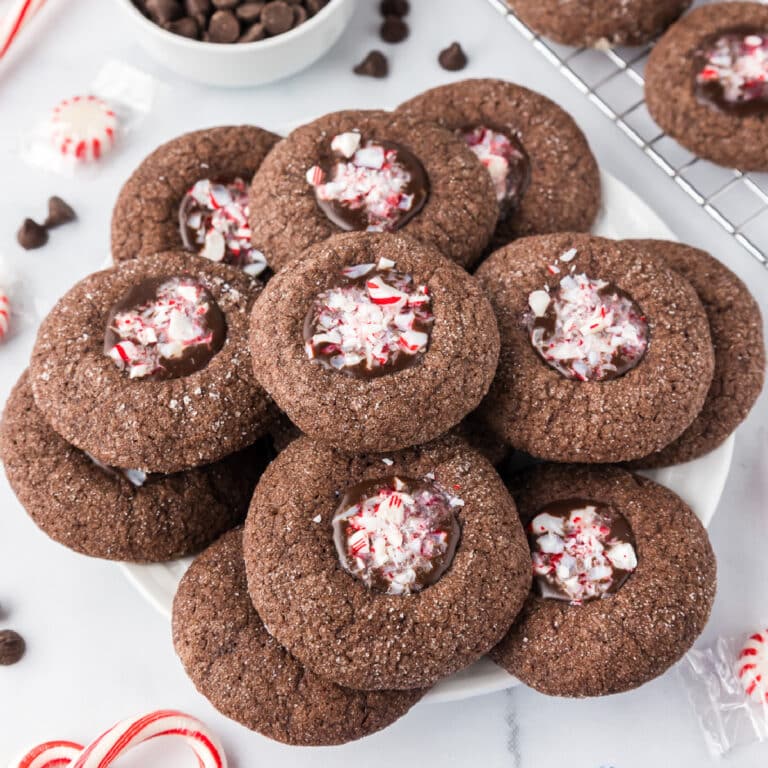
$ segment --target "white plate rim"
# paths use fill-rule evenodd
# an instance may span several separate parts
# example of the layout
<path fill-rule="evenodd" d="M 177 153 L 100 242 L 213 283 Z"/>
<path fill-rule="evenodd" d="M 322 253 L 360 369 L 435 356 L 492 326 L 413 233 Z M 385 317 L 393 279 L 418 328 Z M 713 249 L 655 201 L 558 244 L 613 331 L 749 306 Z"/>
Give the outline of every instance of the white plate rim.
<path fill-rule="evenodd" d="M 685 464 L 641 473 L 677 492 L 694 510 L 704 524 L 708 526 L 716 510 L 723 492 L 732 460 L 735 438 L 732 434 L 721 446 L 705 456 Z M 603 202 L 592 232 L 603 236 L 617 238 L 650 238 L 678 240 L 656 212 L 622 182 L 601 169 L 600 173 L 603 197 Z M 426 703 L 447 703 L 505 690 L 519 684 L 517 680 L 487 658 L 483 658 L 468 668 L 438 683 L 422 700 Z M 169 563 L 142 565 L 127 563 L 119 564 L 128 579 L 141 595 L 169 620 L 171 615 L 173 595 L 178 582 L 191 559 L 187 558 Z M 613 219 L 620 208 L 624 219 L 619 223 Z"/>

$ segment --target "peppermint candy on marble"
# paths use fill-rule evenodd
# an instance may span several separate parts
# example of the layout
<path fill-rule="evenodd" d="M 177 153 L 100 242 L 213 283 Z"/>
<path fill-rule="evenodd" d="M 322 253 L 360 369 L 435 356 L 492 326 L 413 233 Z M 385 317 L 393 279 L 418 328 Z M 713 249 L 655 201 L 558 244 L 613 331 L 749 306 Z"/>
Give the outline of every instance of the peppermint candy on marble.
<path fill-rule="evenodd" d="M 197 768 L 227 768 L 226 756 L 218 739 L 202 722 L 182 712 L 171 710 L 159 710 L 142 716 L 119 722 L 86 746 L 71 741 L 59 740 L 45 742 L 31 749 L 10 764 L 9 768 L 106 768 L 135 747 L 154 739 L 170 737 L 181 738 L 193 751 Z"/>
<path fill-rule="evenodd" d="M 426 285 L 414 286 L 412 276 L 394 270 L 394 261 L 383 259 L 377 264 L 354 265 L 341 270 L 348 283 L 323 292 L 316 299 L 308 317 L 305 351 L 309 359 L 318 361 L 335 370 L 355 369 L 372 375 L 415 360 L 415 356 L 424 353 L 428 347 L 433 316 L 429 308 L 431 298 Z"/>
<path fill-rule="evenodd" d="M 725 101 L 734 104 L 748 103 L 760 99 L 768 99 L 768 34 L 731 32 L 724 34 L 716 40 L 704 53 L 705 64 L 696 75 L 697 84 L 715 83 L 720 84 Z"/>
<path fill-rule="evenodd" d="M 10 326 L 10 320 L 11 306 L 10 301 L 6 293 L 0 288 L 0 342 L 2 342 L 9 332 Z"/>
<path fill-rule="evenodd" d="M 49 124 L 50 139 L 61 154 L 70 157 L 79 162 L 85 162 L 97 160 L 112 149 L 118 125 L 117 117 L 107 103 L 92 95 L 76 96 L 62 101 L 53 109 Z"/>
<path fill-rule="evenodd" d="M 644 355 L 648 345 L 649 332 L 646 320 L 637 304 L 627 295 L 605 280 L 593 279 L 582 273 L 563 276 L 557 290 L 551 294 L 541 290 L 529 294 L 529 305 L 532 311 L 527 318 L 532 345 L 541 357 L 564 376 L 581 381 L 598 381 L 619 376 L 636 365 Z"/>
<path fill-rule="evenodd" d="M 119 368 L 128 371 L 130 378 L 142 378 L 156 373 L 163 368 L 163 360 L 179 359 L 189 348 L 201 345 L 212 345 L 213 333 L 206 321 L 210 306 L 210 296 L 203 286 L 192 279 L 174 277 L 157 286 L 154 298 L 137 307 L 117 312 L 112 319 L 111 329 L 120 340 L 111 347 L 108 354 Z"/>
<path fill-rule="evenodd" d="M 533 572 L 539 583 L 543 595 L 548 597 L 563 596 L 575 604 L 603 596 L 616 588 L 615 579 L 617 570 L 627 575 L 637 568 L 636 552 L 632 543 L 617 536 L 613 530 L 612 521 L 598 510 L 598 505 L 587 503 L 575 506 L 564 514 L 552 514 L 544 510 L 534 517 L 529 526 L 529 536 L 531 540 Z"/>
<path fill-rule="evenodd" d="M 414 208 L 415 196 L 407 191 L 412 181 L 412 175 L 399 158 L 397 149 L 372 140 L 363 141 L 359 132 L 354 131 L 335 135 L 331 141 L 331 148 L 340 158 L 328 173 L 317 164 L 306 171 L 306 180 L 314 189 L 319 201 L 336 204 L 349 210 L 363 212 L 367 221 L 367 231 L 380 232 L 394 229 L 402 217 Z"/>
<path fill-rule="evenodd" d="M 431 482 L 416 482 L 396 477 L 371 486 L 371 492 L 347 505 L 343 504 L 333 519 L 337 549 L 346 569 L 370 587 L 377 587 L 388 594 L 403 595 L 417 591 L 436 581 L 451 562 L 447 557 L 455 547 L 458 529 L 453 510 L 464 505 L 463 500 L 446 492 Z"/>
<path fill-rule="evenodd" d="M 756 703 L 768 704 L 768 629 L 754 633 L 750 636 L 739 654 L 737 675 L 743 686 L 746 694 Z"/>
<path fill-rule="evenodd" d="M 232 182 L 226 183 L 202 179 L 196 182 L 188 191 L 180 206 L 180 221 L 186 246 L 211 261 L 228 263 L 239 267 L 252 276 L 260 275 L 268 265 L 262 252 L 254 248 L 251 241 L 251 228 L 249 222 L 248 186 L 241 178 L 235 178 Z"/>

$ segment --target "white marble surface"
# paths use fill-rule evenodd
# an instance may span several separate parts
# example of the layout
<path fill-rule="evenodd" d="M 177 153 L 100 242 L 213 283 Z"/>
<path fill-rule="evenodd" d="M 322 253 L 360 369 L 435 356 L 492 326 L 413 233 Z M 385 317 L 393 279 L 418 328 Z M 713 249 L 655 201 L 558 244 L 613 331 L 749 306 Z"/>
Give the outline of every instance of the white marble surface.
<path fill-rule="evenodd" d="M 208 90 L 172 77 L 125 38 L 110 0 L 51 0 L 44 16 L 0 71 L 0 254 L 43 311 L 77 279 L 103 264 L 108 248 L 109 216 L 118 188 L 141 157 L 158 143 L 187 129 L 241 121 L 273 126 L 338 108 L 392 105 L 426 87 L 456 78 L 436 67 L 435 53 L 454 38 L 461 41 L 472 59 L 465 75 L 505 77 L 542 90 L 571 111 L 585 130 L 602 165 L 650 201 L 682 240 L 711 249 L 748 282 L 764 309 L 768 309 L 768 274 L 660 173 L 559 74 L 506 26 L 484 0 L 415 0 L 410 41 L 390 49 L 392 73 L 384 82 L 354 77 L 349 70 L 376 42 L 374 0 L 361 0 L 351 30 L 328 56 L 307 73 L 263 89 L 234 92 Z M 21 630 L 30 645 L 24 663 L 0 670 L 0 763 L 31 743 L 55 737 L 88 740 L 116 719 L 160 706 L 180 707 L 206 720 L 222 736 L 233 765 L 240 767 L 281 766 L 417 765 L 432 761 L 448 766 L 551 768 L 565 763 L 576 768 L 709 765 L 710 761 L 674 671 L 633 693 L 594 701 L 559 701 L 522 689 L 449 705 L 418 706 L 394 727 L 359 743 L 332 749 L 293 749 L 272 743 L 220 717 L 193 689 L 173 654 L 168 623 L 137 594 L 114 565 L 81 558 L 48 541 L 25 516 L 4 479 L 0 479 L 0 624 Z M 108 57 L 116 57 L 156 74 L 165 83 L 162 100 L 120 153 L 91 177 L 77 180 L 51 176 L 21 165 L 16 150 L 19 139 L 55 101 L 84 89 Z M 768 621 L 768 508 L 767 400 L 765 395 L 738 434 L 732 474 L 711 531 L 720 569 L 719 595 L 702 643 L 722 633 L 737 633 Z M 24 215 L 42 216 L 45 198 L 56 192 L 73 203 L 81 220 L 55 233 L 48 248 L 27 254 L 15 246 L 14 233 Z M 30 327 L 0 349 L 0 403 L 23 368 L 34 338 Z M 138 752 L 121 764 L 146 767 L 188 765 L 174 747 L 154 746 Z M 738 752 L 727 762 L 740 768 L 765 766 L 768 744 Z"/>

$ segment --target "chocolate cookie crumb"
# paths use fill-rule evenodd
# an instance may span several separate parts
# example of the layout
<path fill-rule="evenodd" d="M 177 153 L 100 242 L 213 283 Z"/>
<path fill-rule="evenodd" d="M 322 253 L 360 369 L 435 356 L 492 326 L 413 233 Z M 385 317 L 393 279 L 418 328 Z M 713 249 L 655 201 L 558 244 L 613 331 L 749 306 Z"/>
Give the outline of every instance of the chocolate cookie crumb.
<path fill-rule="evenodd" d="M 57 196 L 52 196 L 48 202 L 48 215 L 44 223 L 44 227 L 48 229 L 57 227 L 76 219 L 76 214 L 72 207 L 61 198 Z"/>
<path fill-rule="evenodd" d="M 377 78 L 383 78 L 387 76 L 389 71 L 388 61 L 384 54 L 377 50 L 372 50 L 365 58 L 362 62 L 355 66 L 353 70 L 355 74 Z"/>
<path fill-rule="evenodd" d="M 380 36 L 384 42 L 395 44 L 401 42 L 407 38 L 409 34 L 409 28 L 406 22 L 400 16 L 391 15 L 386 16 L 380 28 Z"/>
<path fill-rule="evenodd" d="M 0 633 L 0 665 L 8 666 L 17 663 L 23 657 L 26 646 L 23 637 L 13 630 L 2 630 Z"/>
<path fill-rule="evenodd" d="M 45 245 L 48 241 L 48 233 L 45 227 L 39 224 L 30 218 L 26 218 L 23 223 L 17 234 L 18 243 L 26 250 L 31 250 L 39 248 Z"/>
<path fill-rule="evenodd" d="M 450 71 L 458 71 L 466 67 L 468 60 L 466 55 L 461 46 L 458 42 L 454 42 L 445 49 L 441 51 L 438 57 L 438 62 L 443 69 Z"/>

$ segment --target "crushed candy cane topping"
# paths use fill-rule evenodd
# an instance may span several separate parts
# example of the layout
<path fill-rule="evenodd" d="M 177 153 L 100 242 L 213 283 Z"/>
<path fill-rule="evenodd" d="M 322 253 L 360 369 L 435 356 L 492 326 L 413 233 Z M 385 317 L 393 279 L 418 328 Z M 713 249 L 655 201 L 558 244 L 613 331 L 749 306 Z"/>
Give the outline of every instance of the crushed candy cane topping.
<path fill-rule="evenodd" d="M 637 365 L 645 354 L 649 341 L 648 324 L 640 308 L 629 295 L 604 280 L 590 278 L 584 273 L 567 275 L 560 280 L 559 287 L 551 293 L 543 290 L 533 291 L 529 296 L 530 311 L 526 317 L 532 345 L 542 359 L 566 377 L 582 381 L 597 381 L 619 377 Z"/>
<path fill-rule="evenodd" d="M 406 595 L 436 583 L 451 564 L 461 531 L 454 511 L 465 504 L 460 498 L 448 493 L 432 480 L 416 480 L 403 477 L 392 477 L 362 483 L 348 490 L 333 518 L 334 539 L 342 567 L 372 589 L 394 595 Z"/>
<path fill-rule="evenodd" d="M 146 280 L 134 288 L 115 306 L 110 314 L 105 341 L 105 351 L 120 369 L 126 371 L 131 379 L 151 377 L 157 379 L 172 378 L 189 374 L 205 366 L 223 344 L 225 333 L 223 316 L 215 301 L 205 287 L 191 277 L 172 277 Z"/>
<path fill-rule="evenodd" d="M 741 29 L 721 32 L 704 43 L 697 57 L 696 85 L 699 94 L 725 108 L 741 112 L 760 111 L 768 109 L 768 31 L 749 31 Z"/>
<path fill-rule="evenodd" d="M 461 132 L 466 143 L 489 172 L 494 185 L 497 199 L 500 204 L 515 206 L 519 203 L 528 186 L 530 179 L 530 165 L 528 157 L 520 142 L 515 138 L 509 138 L 506 134 L 482 126 Z"/>
<path fill-rule="evenodd" d="M 425 170 L 418 159 L 406 148 L 392 142 L 364 140 L 359 132 L 353 131 L 336 135 L 331 142 L 331 158 L 327 161 L 311 167 L 306 174 L 307 183 L 314 188 L 318 204 L 332 222 L 346 231 L 357 230 L 376 232 L 390 231 L 400 228 L 422 209 L 428 195 L 428 181 Z"/>
<path fill-rule="evenodd" d="M 251 228 L 249 222 L 248 186 L 242 179 L 236 178 L 228 183 L 201 179 L 190 188 L 183 199 L 179 211 L 180 228 L 185 248 L 215 262 L 221 262 L 239 267 L 252 276 L 260 275 L 268 265 L 263 252 L 254 248 L 251 242 Z"/>
<path fill-rule="evenodd" d="M 377 263 L 356 265 L 342 269 L 342 284 L 318 294 L 305 320 L 304 332 L 305 348 L 308 358 L 328 368 L 364 378 L 387 374 L 416 364 L 428 347 L 434 317 L 430 308 L 431 299 L 427 285 L 415 285 L 412 276 L 396 270 L 395 262 L 383 258 Z"/>
<path fill-rule="evenodd" d="M 149 477 L 147 473 L 141 470 L 115 467 L 105 464 L 89 453 L 84 452 L 86 457 L 95 465 L 108 474 L 115 476 L 121 475 L 131 483 L 135 487 L 140 488 L 146 483 Z"/>
<path fill-rule="evenodd" d="M 551 503 L 541 509 L 528 526 L 528 536 L 531 549 L 534 580 L 541 597 L 565 600 L 578 604 L 614 593 L 623 585 L 638 565 L 634 537 L 626 518 L 610 506 L 599 502 L 580 499 L 567 499 Z"/>

